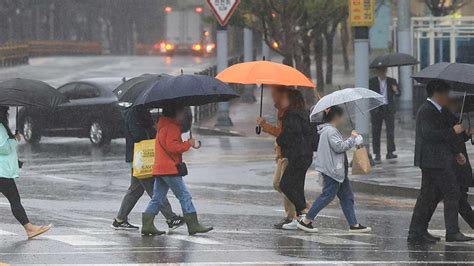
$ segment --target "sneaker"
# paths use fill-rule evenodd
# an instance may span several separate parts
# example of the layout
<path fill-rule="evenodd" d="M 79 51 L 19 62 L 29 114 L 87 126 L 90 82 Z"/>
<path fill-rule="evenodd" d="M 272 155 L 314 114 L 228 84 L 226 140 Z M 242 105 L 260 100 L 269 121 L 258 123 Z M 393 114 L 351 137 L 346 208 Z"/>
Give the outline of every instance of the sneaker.
<path fill-rule="evenodd" d="M 294 219 L 289 223 L 285 224 L 282 225 L 282 229 L 285 230 L 297 230 L 297 228 L 298 220 Z"/>
<path fill-rule="evenodd" d="M 318 229 L 313 227 L 312 222 L 311 222 L 307 224 L 304 223 L 303 220 L 302 220 L 297 223 L 297 228 L 303 231 L 311 233 L 317 233 L 318 231 Z"/>
<path fill-rule="evenodd" d="M 366 227 L 360 224 L 359 223 L 358 227 L 352 226 L 350 226 L 349 232 L 364 233 L 370 232 L 372 229 L 370 227 Z"/>
<path fill-rule="evenodd" d="M 185 224 L 184 218 L 180 216 L 176 216 L 172 218 L 171 219 L 166 221 L 168 225 L 169 229 L 170 230 L 174 230 L 181 226 Z"/>
<path fill-rule="evenodd" d="M 111 227 L 116 230 L 138 230 L 139 228 L 140 227 L 131 224 L 127 221 L 120 223 L 116 220 L 114 218 L 114 221 Z"/>
<path fill-rule="evenodd" d="M 391 160 L 389 159 L 394 159 L 398 158 L 398 156 L 392 152 L 388 153 L 387 152 L 386 159 Z"/>
<path fill-rule="evenodd" d="M 277 229 L 282 229 L 282 227 L 284 224 L 288 224 L 288 223 L 292 222 L 292 219 L 285 218 L 283 219 L 279 222 L 280 223 L 274 224 L 274 228 Z"/>
<path fill-rule="evenodd" d="M 381 162 L 381 158 L 380 154 L 375 154 L 374 161 L 375 164 L 380 164 Z"/>

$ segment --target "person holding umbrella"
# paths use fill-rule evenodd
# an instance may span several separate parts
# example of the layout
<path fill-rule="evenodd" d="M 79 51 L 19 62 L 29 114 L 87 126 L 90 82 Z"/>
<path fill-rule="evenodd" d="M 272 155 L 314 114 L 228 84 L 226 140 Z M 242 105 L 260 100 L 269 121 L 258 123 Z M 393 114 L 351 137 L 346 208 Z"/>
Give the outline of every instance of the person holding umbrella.
<path fill-rule="evenodd" d="M 0 192 L 7 198 L 10 203 L 11 209 L 13 214 L 19 223 L 23 226 L 28 238 L 31 239 L 48 231 L 53 225 L 35 225 L 30 222 L 23 206 L 21 200 L 15 181 L 15 179 L 19 177 L 19 163 L 17 153 L 17 143 L 20 141 L 21 137 L 19 133 L 13 134 L 9 128 L 8 117 L 8 107 L 0 106 Z"/>
<path fill-rule="evenodd" d="M 374 160 L 377 164 L 381 162 L 381 147 L 380 147 L 382 127 L 383 122 L 385 122 L 387 137 L 387 150 L 386 159 L 394 159 L 398 156 L 393 152 L 396 151 L 394 130 L 395 128 L 395 115 L 396 111 L 395 96 L 400 96 L 400 91 L 396 80 L 387 76 L 387 67 L 377 67 L 375 70 L 376 76 L 369 80 L 369 88 L 374 91 L 384 96 L 384 104 L 381 106 L 372 110 L 371 112 L 372 138 L 373 151 L 375 155 Z"/>

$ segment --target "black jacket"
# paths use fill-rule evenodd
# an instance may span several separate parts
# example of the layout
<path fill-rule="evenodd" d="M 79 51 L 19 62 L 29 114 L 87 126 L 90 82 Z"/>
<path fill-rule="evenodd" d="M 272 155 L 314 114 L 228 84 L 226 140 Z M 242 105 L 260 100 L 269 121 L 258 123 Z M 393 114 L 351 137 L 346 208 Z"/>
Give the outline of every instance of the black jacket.
<path fill-rule="evenodd" d="M 394 86 L 398 87 L 397 81 L 395 79 L 388 77 L 386 77 L 387 87 L 387 105 L 384 105 L 377 108 L 371 111 L 371 115 L 376 115 L 381 112 L 385 107 L 387 111 L 391 113 L 395 113 L 396 111 L 396 106 L 394 97 L 396 96 L 400 96 L 400 93 L 395 93 L 392 89 L 393 85 Z M 377 75 L 369 80 L 369 89 L 373 91 L 381 94 L 379 81 Z"/>
<path fill-rule="evenodd" d="M 290 160 L 302 157 L 312 157 L 313 151 L 313 134 L 312 134 L 308 111 L 304 109 L 299 110 L 286 110 L 282 118 L 282 129 L 280 134 L 276 140 L 281 149 L 282 157 L 287 158 Z"/>
<path fill-rule="evenodd" d="M 414 165 L 423 168 L 441 169 L 452 168 L 453 164 L 455 161 L 455 154 L 460 153 L 459 145 L 455 145 L 458 143 L 458 135 L 456 135 L 448 117 L 443 113 L 438 111 L 434 105 L 430 102 L 426 100 L 421 106 L 418 111 L 416 121 L 416 128 L 415 151 Z"/>
<path fill-rule="evenodd" d="M 464 133 L 462 133 L 457 135 L 456 151 L 461 151 L 466 158 L 466 164 L 462 165 L 455 163 L 455 170 L 458 182 L 462 186 L 466 188 L 473 185 L 473 181 L 472 168 L 469 159 L 466 147 L 465 142 L 469 140 L 471 137 Z M 450 125 L 453 126 L 459 122 L 458 118 L 451 112 L 445 109 L 443 113 L 448 117 Z"/>
<path fill-rule="evenodd" d="M 156 132 L 154 122 L 152 117 L 149 111 L 145 109 L 133 108 L 129 108 L 124 111 L 125 133 L 126 144 L 125 161 L 128 162 L 132 162 L 134 153 L 134 144 L 143 140 L 151 139 L 155 138 Z"/>

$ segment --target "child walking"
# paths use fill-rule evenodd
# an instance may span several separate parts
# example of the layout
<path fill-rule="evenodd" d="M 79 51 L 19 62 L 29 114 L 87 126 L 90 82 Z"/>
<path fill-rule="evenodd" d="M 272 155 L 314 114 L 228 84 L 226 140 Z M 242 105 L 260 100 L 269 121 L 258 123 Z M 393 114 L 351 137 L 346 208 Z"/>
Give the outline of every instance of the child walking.
<path fill-rule="evenodd" d="M 317 228 L 313 227 L 312 222 L 321 210 L 325 208 L 336 196 L 339 198 L 341 207 L 345 217 L 349 225 L 349 231 L 354 232 L 370 232 L 371 228 L 359 224 L 356 217 L 354 203 L 354 195 L 348 177 L 348 164 L 346 152 L 355 146 L 362 144 L 363 140 L 361 136 L 354 129 L 350 137 L 344 140 L 341 133 L 337 128 L 345 123 L 344 110 L 338 106 L 333 106 L 323 114 L 323 124 L 317 127 L 320 137 L 318 148 L 315 161 L 316 170 L 322 174 L 323 180 L 323 189 L 321 195 L 314 201 L 305 218 L 300 220 L 297 226 L 300 230 L 313 233 L 319 232 Z"/>

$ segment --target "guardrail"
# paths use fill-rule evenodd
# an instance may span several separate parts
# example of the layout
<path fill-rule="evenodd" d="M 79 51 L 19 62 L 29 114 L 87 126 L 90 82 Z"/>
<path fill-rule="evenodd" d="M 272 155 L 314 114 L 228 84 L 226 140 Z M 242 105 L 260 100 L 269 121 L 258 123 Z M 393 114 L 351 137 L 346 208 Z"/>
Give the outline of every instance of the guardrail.
<path fill-rule="evenodd" d="M 36 41 L 31 41 L 28 43 L 29 47 L 29 55 L 33 57 L 36 56 L 67 55 L 100 55 L 102 51 L 100 43 L 96 42 L 87 42 L 65 41 L 38 40 Z"/>
<path fill-rule="evenodd" d="M 218 103 L 212 103 L 207 105 L 197 106 L 194 107 L 194 123 L 198 123 L 209 118 L 213 116 L 217 113 Z M 194 74 L 207 75 L 214 77 L 217 75 L 217 65 L 214 65 L 201 71 Z M 240 55 L 229 58 L 228 62 L 228 66 L 242 62 L 243 62 L 243 55 Z M 243 91 L 241 84 L 231 84 L 232 87 L 240 93 Z"/>
<path fill-rule="evenodd" d="M 27 64 L 29 60 L 29 56 L 28 45 L 24 44 L 5 44 L 7 45 L 0 46 L 0 67 L 5 67 L 23 64 Z"/>

